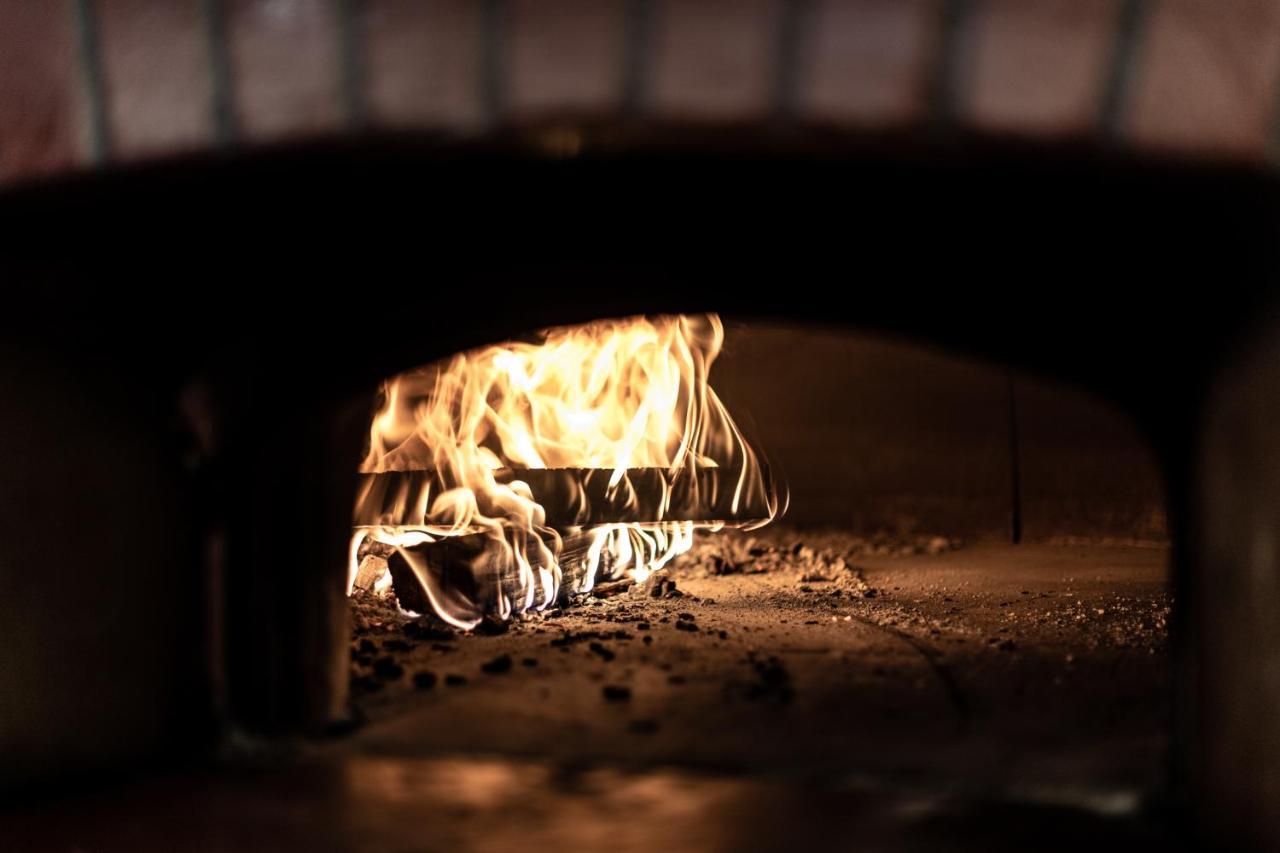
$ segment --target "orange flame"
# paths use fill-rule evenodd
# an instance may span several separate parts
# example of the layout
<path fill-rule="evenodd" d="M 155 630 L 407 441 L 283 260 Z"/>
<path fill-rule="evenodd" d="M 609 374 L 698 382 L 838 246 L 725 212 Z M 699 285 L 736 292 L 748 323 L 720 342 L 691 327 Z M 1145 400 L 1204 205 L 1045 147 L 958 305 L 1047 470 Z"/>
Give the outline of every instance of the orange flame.
<path fill-rule="evenodd" d="M 546 330 L 533 342 L 504 343 L 461 353 L 446 361 L 397 376 L 383 386 L 383 404 L 371 424 L 368 454 L 360 469 L 368 476 L 358 504 L 352 570 L 358 539 L 366 535 L 396 547 L 417 574 L 437 615 L 462 628 L 473 627 L 486 611 L 503 615 L 551 606 L 565 581 L 575 593 L 589 591 L 602 570 L 609 578 L 628 575 L 639 581 L 691 546 L 694 527 L 760 526 L 777 515 L 778 495 L 766 469 L 708 383 L 708 373 L 724 342 L 723 326 L 716 315 L 627 318 Z M 660 469 L 663 493 L 647 518 L 594 525 L 588 530 L 550 527 L 545 508 L 517 472 L 540 469 L 608 470 L 605 494 L 613 507 L 638 507 L 631 473 L 638 469 Z M 484 565 L 472 568 L 489 579 L 486 601 L 460 599 L 412 546 L 454 537 L 481 537 L 488 545 Z M 731 489 L 729 518 L 695 520 L 671 515 L 671 489 L 681 485 L 698 496 L 699 472 L 717 468 L 718 482 Z M 389 472 L 430 472 L 430 483 L 370 512 L 367 502 L 378 475 Z M 590 499 L 580 485 L 572 502 L 584 519 Z M 569 536 L 590 543 L 570 558 L 563 545 Z M 745 504 L 765 508 L 755 518 L 734 521 Z"/>

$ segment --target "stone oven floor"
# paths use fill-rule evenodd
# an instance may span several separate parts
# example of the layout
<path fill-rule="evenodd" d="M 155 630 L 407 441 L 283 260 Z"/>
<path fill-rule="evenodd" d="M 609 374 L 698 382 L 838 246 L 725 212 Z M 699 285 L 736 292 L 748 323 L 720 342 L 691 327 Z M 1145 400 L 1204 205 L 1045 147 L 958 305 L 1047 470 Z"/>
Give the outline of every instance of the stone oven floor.
<path fill-rule="evenodd" d="M 363 754 L 428 757 L 463 752 L 540 757 L 562 762 L 764 771 L 811 776 L 863 774 L 910 783 L 918 779 L 995 796 L 1037 790 L 1041 796 L 1133 797 L 1160 785 L 1168 730 L 1167 553 L 1161 548 L 994 544 L 909 556 L 863 554 L 873 548 L 832 535 L 796 536 L 780 531 L 753 541 L 757 559 L 739 538 L 732 548 L 707 545 L 671 570 L 681 597 L 652 598 L 640 589 L 512 625 L 505 634 L 451 639 L 407 638 L 376 610 L 360 619 L 357 656 L 355 701 L 366 722 L 347 746 Z"/>
<path fill-rule="evenodd" d="M 353 649 L 354 706 L 362 723 L 348 734 L 259 761 L 249 749 L 223 769 L 4 818 L 0 830 L 28 849 L 303 849 L 378 850 L 543 848 L 644 850 L 833 849 L 1070 849 L 1085 843 L 1170 843 L 1169 829 L 1154 811 L 1164 776 L 1169 722 L 1167 550 L 1154 546 L 981 544 L 909 555 L 836 536 L 781 532 L 703 547 L 671 570 L 680 596 L 654 598 L 642 591 L 595 600 L 490 634 L 435 636 L 369 599 L 353 605 L 359 630 Z"/>

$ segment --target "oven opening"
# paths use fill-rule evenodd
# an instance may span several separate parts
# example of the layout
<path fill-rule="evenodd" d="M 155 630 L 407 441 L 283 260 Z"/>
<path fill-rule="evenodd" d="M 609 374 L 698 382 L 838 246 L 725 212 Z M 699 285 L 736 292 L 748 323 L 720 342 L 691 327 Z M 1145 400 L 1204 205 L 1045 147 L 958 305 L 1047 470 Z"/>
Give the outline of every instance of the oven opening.
<path fill-rule="evenodd" d="M 523 761 L 622 766 L 680 776 L 727 768 L 900 793 L 921 803 L 945 793 L 1039 808 L 1073 808 L 1099 819 L 1139 815 L 1166 785 L 1171 719 L 1169 542 L 1163 486 L 1154 456 L 1129 420 L 1099 399 L 1008 366 L 867 333 L 709 315 L 636 315 L 543 330 L 467 350 L 387 379 L 374 394 L 348 553 L 350 745 L 403 757 L 518 756 Z"/>

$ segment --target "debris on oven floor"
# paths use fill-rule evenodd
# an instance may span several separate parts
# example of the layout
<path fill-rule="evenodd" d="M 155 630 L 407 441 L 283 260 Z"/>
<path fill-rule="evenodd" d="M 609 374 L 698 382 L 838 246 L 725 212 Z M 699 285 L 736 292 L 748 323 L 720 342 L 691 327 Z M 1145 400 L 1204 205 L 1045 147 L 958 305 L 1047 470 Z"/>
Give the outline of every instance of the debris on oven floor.
<path fill-rule="evenodd" d="M 771 528 L 751 534 L 710 534 L 643 586 L 609 585 L 567 608 L 462 633 L 399 613 L 393 599 L 358 593 L 353 599 L 352 696 L 357 728 L 345 744 L 361 754 L 427 757 L 462 753 L 531 756 L 559 762 L 773 771 L 812 775 L 872 773 L 876 778 L 953 785 L 997 796 L 1039 789 L 1132 797 L 1161 786 L 1168 729 L 1167 549 L 1151 545 L 970 545 L 942 536 L 872 538 Z"/>
<path fill-rule="evenodd" d="M 940 538 L 864 542 L 837 534 L 796 534 L 770 528 L 748 536 L 709 536 L 650 586 L 466 636 L 406 618 L 373 596 L 352 599 L 354 710 L 364 723 L 336 738 L 280 749 L 253 743 L 230 749 L 222 764 L 0 815 L 0 837 L 22 851 L 265 850 L 934 850 L 1185 849 L 1186 842 L 1161 801 L 1169 725 L 1167 548 L 1131 545 L 965 545 Z"/>

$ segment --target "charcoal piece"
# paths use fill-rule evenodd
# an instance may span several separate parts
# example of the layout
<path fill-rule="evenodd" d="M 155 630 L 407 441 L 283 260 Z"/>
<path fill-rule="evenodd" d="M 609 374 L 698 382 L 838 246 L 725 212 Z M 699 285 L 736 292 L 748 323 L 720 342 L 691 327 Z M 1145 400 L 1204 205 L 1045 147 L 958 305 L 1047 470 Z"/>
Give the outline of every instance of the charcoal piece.
<path fill-rule="evenodd" d="M 367 675 L 355 677 L 351 681 L 352 689 L 356 692 L 361 692 L 370 693 L 379 691 L 383 689 L 383 682 L 372 676 Z"/>
<path fill-rule="evenodd" d="M 679 593 L 676 583 L 665 570 L 651 574 L 644 584 L 644 591 L 650 598 L 665 598 L 678 597 Z"/>
<path fill-rule="evenodd" d="M 480 588 L 471 564 L 483 554 L 487 537 L 480 536 L 448 537 L 447 539 L 408 548 L 420 560 L 426 571 L 432 575 L 434 587 L 441 599 L 464 609 L 479 599 Z M 421 582 L 401 550 L 388 557 L 387 565 L 392 577 L 393 590 L 402 609 L 421 614 L 432 614 L 433 608 Z"/>
<path fill-rule="evenodd" d="M 476 629 L 479 633 L 498 634 L 506 631 L 510 623 L 485 609 L 494 608 L 502 594 L 510 601 L 522 597 L 518 585 L 519 570 L 508 547 L 488 534 L 470 534 L 400 547 L 387 560 L 394 592 L 401 608 L 429 617 L 435 611 L 422 581 L 410 561 L 428 578 L 434 598 L 447 612 L 483 620 Z M 560 538 L 559 562 L 563 576 L 558 596 L 566 601 L 585 571 L 585 558 L 593 538 L 590 531 Z M 536 569 L 541 551 L 535 538 L 527 544 L 526 551 Z M 546 530 L 548 554 L 556 535 Z"/>
<path fill-rule="evenodd" d="M 481 670 L 490 675 L 508 673 L 512 668 L 512 656 L 504 654 L 489 661 L 481 665 Z"/>
<path fill-rule="evenodd" d="M 612 702 L 624 702 L 630 700 L 632 695 L 630 687 L 611 685 L 607 685 L 602 688 L 602 694 L 605 700 Z"/>
<path fill-rule="evenodd" d="M 495 615 L 490 614 L 485 616 L 480 623 L 475 629 L 476 633 L 488 636 L 494 636 L 506 634 L 510 627 L 510 622 Z"/>
<path fill-rule="evenodd" d="M 386 680 L 397 680 L 404 676 L 404 669 L 389 656 L 377 659 L 374 663 L 374 673 L 378 678 Z"/>

